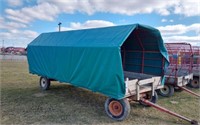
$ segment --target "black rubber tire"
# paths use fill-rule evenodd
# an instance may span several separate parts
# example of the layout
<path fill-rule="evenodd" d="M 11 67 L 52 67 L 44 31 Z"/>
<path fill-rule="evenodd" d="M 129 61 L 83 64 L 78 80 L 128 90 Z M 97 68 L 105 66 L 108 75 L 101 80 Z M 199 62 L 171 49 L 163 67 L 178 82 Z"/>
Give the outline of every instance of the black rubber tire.
<path fill-rule="evenodd" d="M 200 83 L 199 78 L 195 77 L 194 76 L 193 80 L 192 80 L 189 82 L 189 86 L 193 88 L 200 88 Z"/>
<path fill-rule="evenodd" d="M 146 99 L 145 97 L 143 98 L 153 103 L 156 103 L 158 99 L 158 96 L 156 91 L 154 91 L 154 96 L 152 96 L 152 92 L 145 93 L 147 94 Z M 146 104 L 141 101 L 139 101 L 140 104 L 147 107 L 151 107 L 150 106 Z"/>
<path fill-rule="evenodd" d="M 159 95 L 160 95 L 164 97 L 169 97 L 173 95 L 174 93 L 174 86 L 170 85 L 164 85 L 164 88 L 158 90 Z"/>
<path fill-rule="evenodd" d="M 128 116 L 130 112 L 130 104 L 128 100 L 126 99 L 128 98 L 126 98 L 119 100 L 112 98 L 108 98 L 105 103 L 104 108 L 105 106 L 105 110 L 107 114 L 110 118 L 114 120 L 121 121 L 128 117 Z M 121 105 L 122 109 L 122 113 L 121 113 L 118 115 L 117 116 L 111 113 L 110 108 L 109 110 L 110 104 L 114 103 L 112 102 L 116 102 Z"/>
<path fill-rule="evenodd" d="M 44 77 L 40 77 L 39 86 L 40 84 L 40 89 L 43 90 L 48 90 L 50 86 L 50 80 L 48 78 Z"/>

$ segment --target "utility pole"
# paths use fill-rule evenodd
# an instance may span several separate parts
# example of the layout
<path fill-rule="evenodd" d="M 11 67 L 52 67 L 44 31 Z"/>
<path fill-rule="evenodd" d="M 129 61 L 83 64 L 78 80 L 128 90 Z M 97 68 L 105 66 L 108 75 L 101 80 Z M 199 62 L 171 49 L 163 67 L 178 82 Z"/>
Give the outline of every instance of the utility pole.
<path fill-rule="evenodd" d="M 59 28 L 59 33 L 61 30 L 61 24 L 63 23 L 59 22 L 58 24 Z"/>

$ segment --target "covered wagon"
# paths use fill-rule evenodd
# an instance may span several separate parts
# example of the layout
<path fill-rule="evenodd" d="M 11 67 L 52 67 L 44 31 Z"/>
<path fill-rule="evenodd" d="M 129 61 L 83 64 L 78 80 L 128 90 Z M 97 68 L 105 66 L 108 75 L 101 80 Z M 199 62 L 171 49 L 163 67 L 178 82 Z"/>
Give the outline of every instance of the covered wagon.
<path fill-rule="evenodd" d="M 43 91 L 49 89 L 50 81 L 53 80 L 71 84 L 75 86 L 85 88 L 94 92 L 97 92 L 109 97 L 105 103 L 105 108 L 107 115 L 116 120 L 122 120 L 127 117 L 130 111 L 130 105 L 128 101 L 131 100 L 139 101 L 143 98 L 148 99 L 152 102 L 155 103 L 157 99 L 156 89 L 162 88 L 164 83 L 164 75 L 165 69 L 168 65 L 168 54 L 159 31 L 158 30 L 148 26 L 137 24 L 130 25 L 116 26 L 111 27 L 76 30 L 60 32 L 43 33 L 40 35 L 29 44 L 27 48 L 28 53 L 27 54 L 30 73 L 41 76 L 40 81 L 40 86 Z"/>

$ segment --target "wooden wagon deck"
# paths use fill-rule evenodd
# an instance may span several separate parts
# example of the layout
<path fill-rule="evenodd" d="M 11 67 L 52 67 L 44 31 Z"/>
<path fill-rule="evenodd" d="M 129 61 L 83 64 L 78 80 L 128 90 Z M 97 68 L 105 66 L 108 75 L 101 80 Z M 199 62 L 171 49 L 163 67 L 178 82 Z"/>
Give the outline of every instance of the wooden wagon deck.
<path fill-rule="evenodd" d="M 161 83 L 162 77 L 158 76 L 149 75 L 140 73 L 130 72 L 124 71 L 124 74 L 126 86 L 126 92 L 125 97 L 129 97 L 135 95 L 137 95 L 138 100 L 139 98 L 139 94 L 142 93 L 151 91 L 154 92 L 154 90 L 158 89 L 163 88 L 163 85 Z"/>
<path fill-rule="evenodd" d="M 165 75 L 166 79 L 165 78 L 165 83 L 170 84 L 174 84 L 174 83 L 178 86 L 184 86 L 189 83 L 189 81 L 193 79 L 193 73 L 189 73 L 187 69 L 179 69 L 178 72 L 172 71 L 172 69 L 168 69 Z M 177 73 L 176 75 L 174 74 Z"/>

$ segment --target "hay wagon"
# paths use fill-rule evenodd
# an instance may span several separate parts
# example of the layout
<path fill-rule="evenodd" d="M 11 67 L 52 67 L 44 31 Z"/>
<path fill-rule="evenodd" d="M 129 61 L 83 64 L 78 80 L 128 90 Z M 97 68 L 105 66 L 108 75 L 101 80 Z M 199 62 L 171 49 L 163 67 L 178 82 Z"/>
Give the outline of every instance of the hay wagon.
<path fill-rule="evenodd" d="M 163 89 L 158 90 L 159 94 L 166 97 L 172 96 L 174 94 L 174 90 L 180 91 L 182 87 L 186 86 L 193 78 L 192 68 L 193 66 L 193 54 L 191 45 L 187 43 L 167 43 L 165 44 L 169 54 L 170 65 L 169 65 L 167 70 L 165 73 L 165 84 Z"/>
<path fill-rule="evenodd" d="M 193 79 L 190 84 L 191 87 L 195 88 L 199 88 L 200 86 L 199 80 L 200 74 L 200 46 L 192 46 L 193 54 L 193 66 L 192 70 L 193 74 Z"/>
<path fill-rule="evenodd" d="M 29 66 L 29 72 L 41 76 L 39 82 L 41 90 L 47 90 L 50 86 L 50 82 L 53 80 L 71 84 L 78 87 L 85 88 L 94 92 L 97 92 L 109 97 L 105 103 L 105 111 L 109 117 L 115 120 L 124 120 L 128 115 L 130 111 L 130 105 L 129 101 L 137 101 L 144 105 L 154 105 L 158 98 L 157 94 L 155 90 L 162 88 L 164 84 L 164 75 L 165 69 L 168 65 L 168 54 L 159 31 L 158 30 L 148 26 L 137 24 L 130 25 L 118 26 L 110 27 L 89 29 L 69 31 L 60 32 L 44 33 L 40 35 L 29 44 L 27 48 L 28 53 L 27 54 Z"/>
<path fill-rule="evenodd" d="M 136 100 L 139 101 L 141 97 L 148 99 L 155 103 L 157 99 L 157 95 L 155 90 L 163 87 L 164 81 L 163 82 L 165 68 L 168 64 L 168 57 L 166 49 L 164 46 L 160 33 L 158 30 L 148 26 L 136 24 L 131 25 L 118 26 L 110 27 L 79 30 L 60 32 L 44 33 L 40 35 L 28 45 L 27 52 L 30 73 L 40 75 L 40 86 L 43 91 L 49 89 L 50 81 L 53 80 L 71 84 L 75 86 L 85 88 L 89 90 L 103 94 L 109 97 L 105 103 L 105 110 L 110 117 L 117 120 L 122 120 L 129 114 L 130 108 L 128 99 Z"/>

